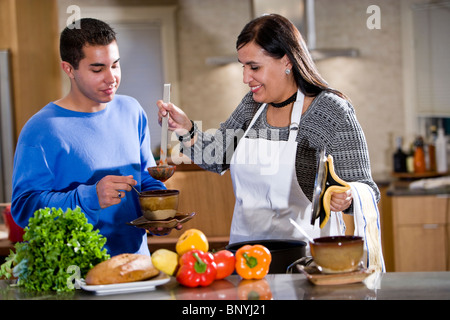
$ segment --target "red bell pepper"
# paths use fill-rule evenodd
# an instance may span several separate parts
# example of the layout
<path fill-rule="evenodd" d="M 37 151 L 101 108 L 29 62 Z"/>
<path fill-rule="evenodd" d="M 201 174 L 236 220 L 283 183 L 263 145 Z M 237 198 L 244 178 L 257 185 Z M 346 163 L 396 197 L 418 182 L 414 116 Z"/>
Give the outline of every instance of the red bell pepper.
<path fill-rule="evenodd" d="M 217 271 L 216 263 L 214 262 L 214 258 L 212 254 L 208 252 L 204 252 L 199 250 L 192 250 L 185 253 L 181 256 L 179 265 L 179 269 L 176 276 L 176 280 L 181 284 L 188 287 L 207 286 L 211 284 L 215 279 Z"/>

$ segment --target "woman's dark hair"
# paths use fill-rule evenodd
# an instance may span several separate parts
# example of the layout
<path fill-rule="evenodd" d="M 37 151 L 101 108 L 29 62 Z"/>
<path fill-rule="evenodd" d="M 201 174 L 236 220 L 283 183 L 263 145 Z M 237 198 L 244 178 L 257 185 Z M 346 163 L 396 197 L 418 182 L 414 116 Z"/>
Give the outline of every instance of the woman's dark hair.
<path fill-rule="evenodd" d="M 293 66 L 292 71 L 297 85 L 304 94 L 308 96 L 315 96 L 324 90 L 332 92 L 347 100 L 344 94 L 336 90 L 332 89 L 319 73 L 314 63 L 303 38 L 297 28 L 287 19 L 277 14 L 265 14 L 249 22 L 243 29 L 237 38 L 236 49 L 238 50 L 247 44 L 253 41 L 267 52 L 268 55 L 276 59 L 280 59 L 287 55 Z"/>
<path fill-rule="evenodd" d="M 67 27 L 61 32 L 60 39 L 60 55 L 62 60 L 68 62 L 76 69 L 78 69 L 79 63 L 84 57 L 83 47 L 86 45 L 108 45 L 116 40 L 116 33 L 107 23 L 93 18 L 83 18 L 76 22 L 72 25 Z M 70 28 L 74 26 L 78 26 L 80 27 Z"/>

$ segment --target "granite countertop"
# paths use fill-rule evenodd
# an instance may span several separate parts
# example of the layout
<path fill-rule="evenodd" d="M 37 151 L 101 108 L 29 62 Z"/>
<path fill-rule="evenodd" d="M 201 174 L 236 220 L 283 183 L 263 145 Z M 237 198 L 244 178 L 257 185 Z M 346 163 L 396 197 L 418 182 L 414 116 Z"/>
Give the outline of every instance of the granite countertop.
<path fill-rule="evenodd" d="M 433 195 L 450 196 L 450 184 L 442 184 L 441 186 L 433 187 L 419 187 L 411 188 L 411 183 L 418 183 L 425 182 L 430 179 L 436 179 L 437 178 L 429 178 L 429 179 L 417 180 L 394 180 L 390 183 L 387 191 L 387 195 L 392 196 L 420 196 Z"/>
<path fill-rule="evenodd" d="M 10 286 L 8 280 L 0 280 L 0 300 L 14 299 L 25 300 L 51 300 L 55 299 L 82 300 L 102 300 L 106 299 L 117 300 L 203 300 L 199 303 L 206 303 L 206 300 L 235 300 L 248 299 L 248 293 L 252 290 L 261 291 L 260 299 L 287 300 L 392 300 L 450 300 L 450 272 L 393 272 L 381 274 L 377 273 L 371 275 L 362 282 L 350 284 L 332 285 L 312 285 L 303 274 L 269 274 L 262 280 L 242 280 L 238 275 L 233 275 L 221 280 L 216 281 L 211 285 L 207 287 L 189 288 L 181 287 L 172 276 L 168 283 L 158 286 L 153 290 L 139 292 L 119 293 L 108 295 L 99 295 L 80 289 L 70 293 L 61 293 L 51 292 L 43 293 L 27 291 L 19 287 Z M 190 303 L 186 301 L 186 306 Z"/>

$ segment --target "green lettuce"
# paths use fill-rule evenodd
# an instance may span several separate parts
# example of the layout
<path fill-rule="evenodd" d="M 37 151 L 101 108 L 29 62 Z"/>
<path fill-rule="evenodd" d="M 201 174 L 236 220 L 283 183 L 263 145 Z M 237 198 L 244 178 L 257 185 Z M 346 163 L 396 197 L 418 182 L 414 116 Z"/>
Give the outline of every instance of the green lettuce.
<path fill-rule="evenodd" d="M 46 208 L 37 210 L 29 220 L 29 224 L 25 229 L 23 241 L 15 244 L 15 251 L 11 251 L 5 262 L 0 269 L 0 277 L 10 278 L 17 277 L 17 285 L 33 290 L 42 291 L 52 290 L 57 291 L 69 291 L 74 290 L 73 279 L 78 278 L 84 278 L 87 272 L 94 266 L 110 257 L 104 246 L 107 239 L 99 233 L 99 230 L 94 230 L 92 224 L 88 223 L 87 218 L 78 206 L 73 210 L 68 208 L 64 213 L 62 209 Z"/>

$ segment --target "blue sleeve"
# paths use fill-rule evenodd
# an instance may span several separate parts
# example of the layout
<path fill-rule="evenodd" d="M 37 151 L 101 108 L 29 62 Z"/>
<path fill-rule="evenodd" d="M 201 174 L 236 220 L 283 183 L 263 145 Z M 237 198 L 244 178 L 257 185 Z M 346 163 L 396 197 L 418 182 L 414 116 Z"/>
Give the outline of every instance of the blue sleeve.
<path fill-rule="evenodd" d="M 142 191 L 151 190 L 155 190 L 166 189 L 166 186 L 160 181 L 156 180 L 153 178 L 147 173 L 143 173 L 142 178 L 142 185 L 141 189 Z"/>
<path fill-rule="evenodd" d="M 15 221 L 19 226 L 24 227 L 28 225 L 28 221 L 33 215 L 36 210 L 46 207 L 67 208 L 81 207 L 90 223 L 95 224 L 98 220 L 98 216 L 100 208 L 96 191 L 96 185 L 86 185 L 80 184 L 68 191 L 54 191 L 52 187 L 53 185 L 54 175 L 48 166 L 43 150 L 39 147 L 26 146 L 19 143 L 16 149 L 16 155 L 14 160 L 13 179 L 13 190 L 11 206 L 11 212 Z"/>

